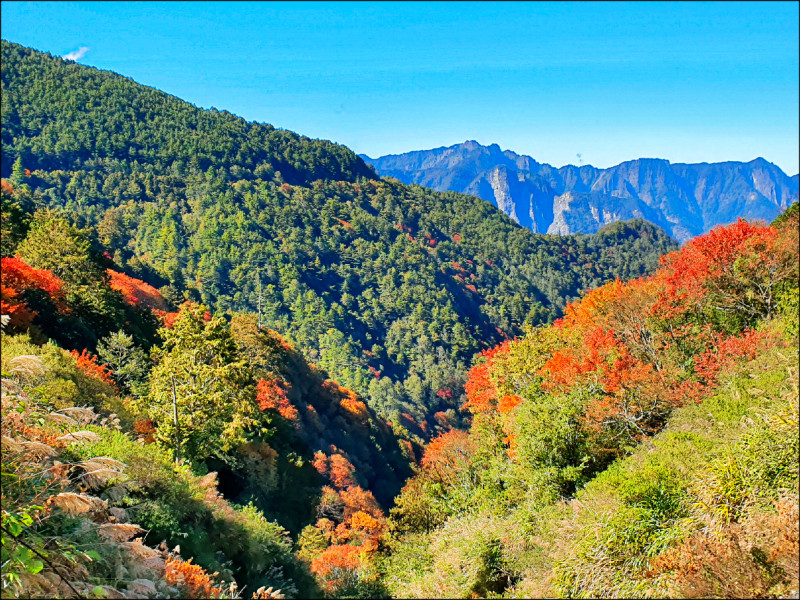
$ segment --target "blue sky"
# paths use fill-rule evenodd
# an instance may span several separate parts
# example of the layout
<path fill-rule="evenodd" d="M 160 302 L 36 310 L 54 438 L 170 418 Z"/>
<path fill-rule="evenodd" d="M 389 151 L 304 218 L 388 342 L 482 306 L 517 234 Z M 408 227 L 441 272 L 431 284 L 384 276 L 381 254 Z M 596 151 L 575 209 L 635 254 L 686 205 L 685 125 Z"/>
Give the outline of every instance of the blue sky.
<path fill-rule="evenodd" d="M 206 108 L 212 106 L 316 138 L 330 139 L 372 156 L 450 145 L 470 139 L 516 151 L 557 166 L 582 163 L 605 167 L 638 157 L 661 157 L 676 162 L 746 161 L 762 155 L 791 175 L 798 172 L 800 40 L 798 2 L 608 2 L 413 3 L 145 2 L 2 2 L 2 38 L 61 56 L 84 48 L 79 63 L 115 71 Z"/>

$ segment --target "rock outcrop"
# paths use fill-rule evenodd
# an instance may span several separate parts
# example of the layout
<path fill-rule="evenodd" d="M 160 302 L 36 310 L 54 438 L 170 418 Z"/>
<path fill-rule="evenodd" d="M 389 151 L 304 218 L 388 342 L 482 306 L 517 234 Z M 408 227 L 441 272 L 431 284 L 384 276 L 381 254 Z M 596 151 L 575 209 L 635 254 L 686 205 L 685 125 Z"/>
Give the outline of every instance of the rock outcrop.
<path fill-rule="evenodd" d="M 405 183 L 415 183 L 441 191 L 449 190 L 471 194 L 491 202 L 521 225 L 539 233 L 594 233 L 608 223 L 634 218 L 642 218 L 660 226 L 677 240 L 684 241 L 708 231 L 716 225 L 733 222 L 739 217 L 770 221 L 798 199 L 798 176 L 789 177 L 778 167 L 762 158 L 747 162 L 700 163 L 696 164 L 671 163 L 663 159 L 644 158 L 625 162 L 607 169 L 572 165 L 556 168 L 527 156 L 501 150 L 497 143 L 485 147 L 474 140 L 452 146 L 374 158 L 362 155 L 381 175 L 394 177 Z"/>

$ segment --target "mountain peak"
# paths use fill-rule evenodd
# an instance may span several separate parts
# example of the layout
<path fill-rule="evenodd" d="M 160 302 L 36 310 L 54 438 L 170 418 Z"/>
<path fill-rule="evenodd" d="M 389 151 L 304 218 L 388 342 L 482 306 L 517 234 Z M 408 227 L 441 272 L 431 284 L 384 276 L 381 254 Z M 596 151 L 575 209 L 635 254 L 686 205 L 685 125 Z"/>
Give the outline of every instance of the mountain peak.
<path fill-rule="evenodd" d="M 593 233 L 608 223 L 633 218 L 644 218 L 665 229 L 669 234 L 682 241 L 708 231 L 715 225 L 733 222 L 739 217 L 771 221 L 798 197 L 798 178 L 788 178 L 779 168 L 760 157 L 748 163 L 737 162 L 689 164 L 677 163 L 659 157 L 640 157 L 606 169 L 569 165 L 557 169 L 537 162 L 531 157 L 502 150 L 496 142 L 485 147 L 473 139 L 451 147 L 420 151 L 368 160 L 380 174 L 394 177 L 406 183 L 417 183 L 441 191 L 454 191 L 476 195 L 492 203 L 520 224 L 541 233 Z M 769 178 L 749 175 L 753 168 L 770 171 Z"/>
<path fill-rule="evenodd" d="M 653 158 L 647 157 L 642 157 L 630 162 L 644 164 L 658 164 L 671 165 L 670 161 L 667 159 L 658 158 L 652 157 Z"/>

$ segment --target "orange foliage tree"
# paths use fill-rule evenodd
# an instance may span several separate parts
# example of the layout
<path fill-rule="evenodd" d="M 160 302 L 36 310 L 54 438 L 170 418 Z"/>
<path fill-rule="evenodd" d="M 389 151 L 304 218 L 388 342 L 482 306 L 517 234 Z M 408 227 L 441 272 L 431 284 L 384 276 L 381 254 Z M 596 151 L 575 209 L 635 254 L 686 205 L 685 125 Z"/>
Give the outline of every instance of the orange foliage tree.
<path fill-rule="evenodd" d="M 330 593 L 335 593 L 336 590 L 353 582 L 358 579 L 358 572 L 362 569 L 363 563 L 362 549 L 358 546 L 348 545 L 334 545 L 327 548 L 321 555 L 314 559 L 311 565 L 311 571 L 321 579 Z"/>
<path fill-rule="evenodd" d="M 348 388 L 339 385 L 336 381 L 328 380 L 323 383 L 323 388 L 335 398 L 339 403 L 341 407 L 351 415 L 355 416 L 357 421 L 363 423 L 368 417 L 368 412 L 365 403 L 359 400 L 356 393 Z"/>
<path fill-rule="evenodd" d="M 373 495 L 371 491 L 365 490 L 359 486 L 352 486 L 344 490 L 340 491 L 339 495 L 344 503 L 344 518 L 347 519 L 357 512 L 364 512 L 378 519 L 382 519 L 384 515 Z"/>
<path fill-rule="evenodd" d="M 152 310 L 167 311 L 168 307 L 165 300 L 157 289 L 141 280 L 129 276 L 123 273 L 117 272 L 111 269 L 107 269 L 106 272 L 110 278 L 109 283 L 110 287 L 120 292 L 127 303 L 134 306 L 140 306 L 148 308 Z"/>
<path fill-rule="evenodd" d="M 11 316 L 10 327 L 18 329 L 25 329 L 30 325 L 37 313 L 29 308 L 25 298 L 32 293 L 41 293 L 45 295 L 54 303 L 56 310 L 63 313 L 68 310 L 65 301 L 64 282 L 49 270 L 32 268 L 19 257 L 0 259 L 0 313 Z"/>
<path fill-rule="evenodd" d="M 165 579 L 169 584 L 178 588 L 181 593 L 181 597 L 195 599 L 219 598 L 222 591 L 215 583 L 214 578 L 219 573 L 210 574 L 198 565 L 192 564 L 192 557 L 185 561 L 178 556 L 169 556 L 165 562 Z"/>
<path fill-rule="evenodd" d="M 80 354 L 75 350 L 70 351 L 72 356 L 76 361 L 78 367 L 85 375 L 98 379 L 111 386 L 116 386 L 111 376 L 111 372 L 106 365 L 102 365 L 97 362 L 97 357 L 93 355 L 85 349 Z"/>
<path fill-rule="evenodd" d="M 328 477 L 328 458 L 323 451 L 318 451 L 314 453 L 314 457 L 312 463 L 317 472 L 324 477 Z"/>
<path fill-rule="evenodd" d="M 459 430 L 451 430 L 433 439 L 427 446 L 420 462 L 425 473 L 435 481 L 452 483 L 465 474 L 469 475 L 470 468 L 476 448 L 476 443 L 469 433 Z"/>
<path fill-rule="evenodd" d="M 687 243 L 683 248 L 662 258 L 663 268 L 657 276 L 665 285 L 660 309 L 664 317 L 691 310 L 700 312 L 706 305 L 727 313 L 734 313 L 745 316 L 751 321 L 756 318 L 773 316 L 776 306 L 777 296 L 783 283 L 797 278 L 797 261 L 798 249 L 797 230 L 793 227 L 778 228 L 749 223 L 741 219 L 726 227 L 719 226 Z"/>
<path fill-rule="evenodd" d="M 8 324 L 9 327 L 18 330 L 26 330 L 32 322 L 37 313 L 29 308 L 24 301 L 18 298 L 19 294 L 12 288 L 0 284 L 0 314 L 9 316 L 10 320 Z"/>
<path fill-rule="evenodd" d="M 333 453 L 329 459 L 329 469 L 328 476 L 332 484 L 339 489 L 343 489 L 356 484 L 354 477 L 354 468 L 352 464 L 349 460 L 339 453 Z"/>
<path fill-rule="evenodd" d="M 516 361 L 517 342 L 507 342 L 485 352 L 469 373 L 465 389 L 468 400 L 464 407 L 478 417 L 498 424 L 513 455 L 515 412 L 523 400 L 513 382 L 531 381 L 534 374 L 542 379 L 539 387 L 549 394 L 568 395 L 580 401 L 583 428 L 600 446 L 610 450 L 621 448 L 659 430 L 674 407 L 705 397 L 715 386 L 720 370 L 735 360 L 754 356 L 765 336 L 745 327 L 775 312 L 780 291 L 797 280 L 798 246 L 797 226 L 771 227 L 739 221 L 727 227 L 719 227 L 689 242 L 683 249 L 662 258 L 662 266 L 654 275 L 625 283 L 617 280 L 587 292 L 581 300 L 567 305 L 564 316 L 550 328 L 556 340 L 528 353 L 544 352 L 546 357 L 541 368 L 532 366 L 536 361 Z M 517 370 L 521 368 L 534 368 L 527 375 Z M 429 447 L 435 457 L 438 444 Z"/>
<path fill-rule="evenodd" d="M 257 382 L 257 395 L 256 402 L 261 410 L 276 410 L 284 419 L 294 422 L 298 422 L 298 412 L 295 406 L 291 404 L 287 392 L 288 382 L 274 378 L 267 380 L 262 379 Z"/>
<path fill-rule="evenodd" d="M 0 277 L 4 285 L 20 292 L 26 290 L 37 289 L 45 292 L 56 302 L 63 302 L 65 297 L 64 282 L 49 270 L 32 268 L 19 257 L 0 259 Z"/>
<path fill-rule="evenodd" d="M 506 341 L 498 346 L 482 352 L 483 361 L 477 364 L 469 371 L 465 389 L 468 400 L 461 409 L 467 409 L 474 414 L 486 413 L 494 409 L 498 398 L 498 391 L 492 379 L 492 368 L 496 360 L 508 354 L 511 341 Z"/>

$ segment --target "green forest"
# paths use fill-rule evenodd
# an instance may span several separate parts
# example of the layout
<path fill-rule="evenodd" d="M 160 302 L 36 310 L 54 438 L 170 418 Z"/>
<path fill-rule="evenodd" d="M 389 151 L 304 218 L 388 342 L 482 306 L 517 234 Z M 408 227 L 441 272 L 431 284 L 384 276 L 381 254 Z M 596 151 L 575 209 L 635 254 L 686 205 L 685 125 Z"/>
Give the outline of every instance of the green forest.
<path fill-rule="evenodd" d="M 479 198 L 382 179 L 348 148 L 192 105 L 127 78 L 2 41 L 2 597 L 163 598 L 785 597 L 798 587 L 798 204 L 770 224 L 739 221 L 679 245 L 643 219 L 610 224 L 595 235 L 534 235 Z"/>
<path fill-rule="evenodd" d="M 375 411 L 396 422 L 401 412 L 432 425 L 432 414 L 460 407 L 463 375 L 474 353 L 521 333 L 523 324 L 551 323 L 578 293 L 615 277 L 626 279 L 642 275 L 657 264 L 658 256 L 678 246 L 658 228 L 642 221 L 614 224 L 594 236 L 536 236 L 475 197 L 429 190 L 379 178 L 350 149 L 245 121 L 226 112 L 206 111 L 115 74 L 84 67 L 3 42 L 3 175 L 29 188 L 28 210 L 60 210 L 73 226 L 87 231 L 95 248 L 109 254 L 116 268 L 157 288 L 174 309 L 186 299 L 207 304 L 214 312 L 262 311 L 262 324 L 281 332 L 338 381 L 368 398 Z M 88 332 L 77 343 L 92 350 L 96 342 Z M 51 268 L 51 263 L 33 261 L 32 266 Z"/>

